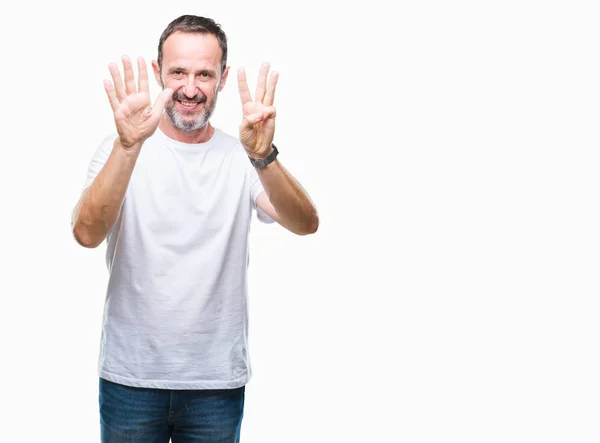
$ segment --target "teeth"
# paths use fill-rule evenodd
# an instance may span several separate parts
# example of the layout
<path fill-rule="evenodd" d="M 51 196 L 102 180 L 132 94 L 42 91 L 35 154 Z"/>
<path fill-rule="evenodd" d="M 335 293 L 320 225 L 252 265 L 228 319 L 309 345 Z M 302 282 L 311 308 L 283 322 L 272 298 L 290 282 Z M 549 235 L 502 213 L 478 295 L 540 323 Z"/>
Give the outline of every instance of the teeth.
<path fill-rule="evenodd" d="M 191 107 L 196 105 L 198 103 L 194 102 L 187 102 L 181 101 L 181 102 L 184 106 Z"/>

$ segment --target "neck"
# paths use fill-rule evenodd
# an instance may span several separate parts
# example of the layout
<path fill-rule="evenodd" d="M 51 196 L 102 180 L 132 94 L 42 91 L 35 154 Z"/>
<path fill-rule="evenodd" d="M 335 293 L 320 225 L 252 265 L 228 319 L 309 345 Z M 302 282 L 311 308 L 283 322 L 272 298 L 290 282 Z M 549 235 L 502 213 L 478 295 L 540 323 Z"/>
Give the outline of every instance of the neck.
<path fill-rule="evenodd" d="M 166 112 L 161 118 L 159 125 L 159 129 L 168 137 L 179 142 L 193 144 L 204 143 L 210 140 L 213 135 L 215 130 L 208 121 L 204 127 L 192 132 L 185 132 L 174 126 Z"/>

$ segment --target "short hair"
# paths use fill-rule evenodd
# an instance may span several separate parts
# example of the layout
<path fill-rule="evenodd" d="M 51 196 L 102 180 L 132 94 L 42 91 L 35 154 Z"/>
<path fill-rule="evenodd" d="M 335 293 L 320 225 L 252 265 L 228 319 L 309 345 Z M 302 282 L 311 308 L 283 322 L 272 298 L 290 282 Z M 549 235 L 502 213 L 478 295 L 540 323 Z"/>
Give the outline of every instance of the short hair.
<path fill-rule="evenodd" d="M 158 49 L 158 57 L 157 62 L 160 70 L 162 67 L 163 46 L 166 39 L 172 34 L 176 32 L 190 33 L 211 34 L 217 38 L 222 51 L 221 74 L 225 71 L 227 59 L 227 39 L 225 34 L 220 25 L 216 23 L 213 19 L 192 15 L 182 15 L 171 22 L 163 32 L 159 40 Z"/>

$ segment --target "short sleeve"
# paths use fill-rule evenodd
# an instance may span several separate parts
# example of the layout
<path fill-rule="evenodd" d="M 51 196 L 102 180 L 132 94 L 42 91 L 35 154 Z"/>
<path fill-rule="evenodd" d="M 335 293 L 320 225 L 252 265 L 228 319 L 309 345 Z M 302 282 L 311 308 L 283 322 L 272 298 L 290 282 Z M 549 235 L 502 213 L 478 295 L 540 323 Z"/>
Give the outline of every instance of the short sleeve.
<path fill-rule="evenodd" d="M 274 222 L 274 220 L 257 206 L 256 201 L 259 195 L 264 192 L 264 188 L 256 170 L 248 160 L 247 162 L 247 178 L 249 183 L 250 195 L 253 207 L 257 212 L 257 217 L 261 222 L 269 224 Z"/>
<path fill-rule="evenodd" d="M 93 182 L 100 171 L 102 170 L 112 151 L 115 139 L 117 138 L 117 134 L 113 134 L 104 139 L 100 145 L 96 149 L 89 163 L 85 183 L 83 189 L 87 189 Z"/>

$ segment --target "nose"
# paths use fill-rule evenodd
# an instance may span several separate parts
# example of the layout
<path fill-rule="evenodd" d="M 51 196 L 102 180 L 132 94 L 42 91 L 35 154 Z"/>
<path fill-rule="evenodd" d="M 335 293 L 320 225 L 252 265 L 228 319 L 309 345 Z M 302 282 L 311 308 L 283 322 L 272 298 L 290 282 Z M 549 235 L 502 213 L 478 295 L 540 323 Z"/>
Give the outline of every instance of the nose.
<path fill-rule="evenodd" d="M 197 89 L 195 83 L 195 77 L 192 75 L 188 76 L 188 77 L 186 82 L 182 89 L 184 94 L 187 98 L 192 98 L 196 96 L 197 94 Z"/>

